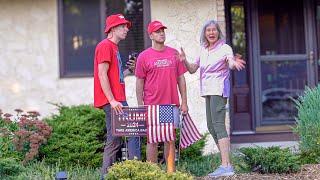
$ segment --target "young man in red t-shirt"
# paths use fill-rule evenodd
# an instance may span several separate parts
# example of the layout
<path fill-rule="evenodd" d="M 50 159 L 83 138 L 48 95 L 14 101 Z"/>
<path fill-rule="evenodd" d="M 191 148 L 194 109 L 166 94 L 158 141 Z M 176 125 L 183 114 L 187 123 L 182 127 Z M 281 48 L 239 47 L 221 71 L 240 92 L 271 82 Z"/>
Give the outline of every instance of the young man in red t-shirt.
<path fill-rule="evenodd" d="M 121 146 L 121 137 L 116 137 L 112 136 L 111 125 L 111 108 L 117 113 L 122 113 L 122 106 L 127 106 L 125 91 L 124 76 L 129 73 L 129 70 L 123 71 L 121 58 L 118 49 L 118 43 L 126 38 L 128 32 L 132 23 L 125 19 L 123 15 L 119 14 L 107 16 L 105 32 L 107 34 L 107 38 L 103 40 L 96 46 L 94 64 L 94 106 L 98 108 L 103 108 L 106 115 L 106 122 L 107 136 L 104 149 L 102 171 L 102 175 L 106 174 L 108 168 L 116 161 L 116 154 Z M 129 159 L 138 158 L 139 160 L 141 156 L 140 149 L 140 141 L 139 137 L 132 137 L 128 139 L 128 151 Z"/>
<path fill-rule="evenodd" d="M 136 85 L 136 92 L 138 105 L 163 105 L 174 104 L 180 107 L 181 113 L 187 113 L 188 109 L 187 103 L 186 84 L 184 74 L 187 70 L 184 64 L 180 60 L 178 51 L 170 47 L 163 45 L 166 39 L 164 29 L 167 29 L 160 21 L 153 21 L 148 26 L 148 30 L 149 36 L 152 41 L 152 46 L 139 54 L 137 61 L 135 74 L 137 78 Z M 169 142 L 165 142 L 165 154 L 167 162 L 167 172 L 174 172 L 175 141 L 171 141 Z M 157 161 L 157 152 L 158 143 L 147 143 L 147 160 L 156 163 Z M 181 105 L 180 105 L 178 93 L 178 88 L 181 96 Z"/>

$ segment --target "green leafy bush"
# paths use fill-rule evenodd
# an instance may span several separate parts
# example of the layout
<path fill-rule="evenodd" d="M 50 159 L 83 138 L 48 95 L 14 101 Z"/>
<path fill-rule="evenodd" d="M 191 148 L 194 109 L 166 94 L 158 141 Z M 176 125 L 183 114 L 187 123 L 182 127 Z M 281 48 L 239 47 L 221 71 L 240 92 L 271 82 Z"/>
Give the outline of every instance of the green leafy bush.
<path fill-rule="evenodd" d="M 299 160 L 302 165 L 305 164 L 310 164 L 319 163 L 320 161 L 320 155 L 317 155 L 319 154 L 313 151 L 309 151 L 305 150 L 299 153 Z"/>
<path fill-rule="evenodd" d="M 235 152 L 231 154 L 231 159 L 232 165 L 234 168 L 236 173 L 248 173 L 252 171 L 251 167 L 247 162 L 244 157 L 236 152 Z M 221 162 L 220 160 L 219 162 Z"/>
<path fill-rule="evenodd" d="M 20 173 L 24 170 L 24 168 L 20 163 L 20 162 L 15 159 L 11 158 L 0 158 L 0 176 L 1 178 L 5 178 L 10 176 L 14 176 Z"/>
<path fill-rule="evenodd" d="M 123 179 L 140 180 L 152 180 L 156 179 L 163 180 L 170 179 L 179 180 L 183 180 L 194 179 L 189 175 L 184 173 L 178 172 L 168 174 L 155 164 L 147 162 L 143 162 L 135 160 L 128 160 L 126 161 L 117 163 L 110 168 L 107 175 L 106 174 L 106 179 L 113 180 Z"/>
<path fill-rule="evenodd" d="M 21 154 L 15 150 L 15 147 L 13 142 L 14 136 L 13 132 L 17 130 L 18 129 L 18 125 L 16 122 L 12 122 L 10 118 L 11 115 L 7 114 L 2 114 L 1 109 L 0 111 L 0 158 L 10 157 L 15 158 L 22 158 L 22 154 Z"/>
<path fill-rule="evenodd" d="M 208 174 L 212 172 L 221 165 L 221 162 L 220 153 L 214 153 L 216 154 L 206 155 L 202 156 L 196 160 L 190 160 L 186 159 L 182 160 L 177 164 L 177 168 L 179 171 L 188 172 L 193 175 L 198 177 L 202 176 L 206 176 Z M 231 154 L 231 158 L 232 164 L 235 169 L 236 173 L 247 173 L 251 171 L 250 167 L 246 162 L 243 157 L 242 157 L 237 154 Z"/>
<path fill-rule="evenodd" d="M 58 106 L 59 110 L 59 114 L 45 119 L 45 120 L 53 129 L 52 135 L 46 146 L 40 149 L 41 158 L 50 164 L 54 164 L 58 163 L 62 166 L 67 166 L 79 164 L 86 167 L 100 167 L 102 160 L 103 145 L 104 139 L 105 115 L 103 111 L 95 108 L 89 105 L 81 105 L 79 106 L 74 106 L 70 107 L 62 106 Z"/>
<path fill-rule="evenodd" d="M 188 172 L 193 175 L 196 176 L 204 176 L 213 171 L 213 169 L 214 169 L 220 165 L 220 157 L 217 155 L 208 155 L 204 156 L 200 156 L 202 157 L 195 159 L 197 160 L 192 160 L 184 159 L 179 161 L 179 163 L 177 163 L 177 168 L 179 171 Z"/>
<path fill-rule="evenodd" d="M 261 173 L 285 173 L 296 172 L 300 169 L 299 158 L 299 157 L 292 154 L 290 150 L 288 148 L 284 149 L 282 149 L 279 147 L 271 147 L 265 148 L 261 147 L 257 147 L 253 148 L 249 147 L 247 148 L 242 148 L 239 150 L 244 156 L 244 158 L 248 165 L 250 165 L 253 170 L 254 171 L 258 171 Z"/>
<path fill-rule="evenodd" d="M 320 85 L 313 89 L 307 88 L 303 96 L 300 96 L 298 100 L 295 101 L 297 106 L 298 111 L 298 115 L 296 119 L 297 123 L 295 130 L 295 132 L 299 135 L 300 141 L 301 159 L 302 163 L 320 163 Z"/>
<path fill-rule="evenodd" d="M 194 161 L 201 160 L 202 158 L 203 149 L 204 149 L 206 142 L 207 137 L 209 133 L 205 133 L 200 140 L 199 140 L 185 149 L 182 149 L 180 153 L 180 160 L 187 160 Z M 177 131 L 176 136 L 177 134 L 176 145 L 178 148 L 179 146 L 180 131 Z"/>
<path fill-rule="evenodd" d="M 23 161 L 21 162 L 26 163 L 32 160 L 38 155 L 38 151 L 41 145 L 46 143 L 47 140 L 51 133 L 51 128 L 44 122 L 37 118 L 41 115 L 35 111 L 28 111 L 27 113 L 23 113 L 23 110 L 19 109 L 16 109 L 17 115 L 15 116 L 7 113 L 3 114 L 0 110 L 0 147 L 1 151 L 0 153 L 0 157 L 8 157 L 15 158 Z"/>

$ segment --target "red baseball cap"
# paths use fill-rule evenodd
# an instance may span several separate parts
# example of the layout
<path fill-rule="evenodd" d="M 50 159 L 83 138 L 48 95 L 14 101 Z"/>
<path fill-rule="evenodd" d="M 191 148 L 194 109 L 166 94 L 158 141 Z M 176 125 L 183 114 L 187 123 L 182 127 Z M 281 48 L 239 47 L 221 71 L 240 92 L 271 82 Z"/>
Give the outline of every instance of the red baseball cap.
<path fill-rule="evenodd" d="M 111 29 L 112 28 L 119 25 L 123 24 L 127 24 L 128 29 L 129 28 L 133 25 L 132 24 L 130 21 L 126 20 L 124 16 L 121 14 L 113 14 L 115 15 L 111 15 L 106 18 L 106 22 L 105 33 L 108 33 Z"/>
<path fill-rule="evenodd" d="M 163 25 L 160 21 L 153 21 L 149 23 L 148 28 L 148 33 L 151 34 L 151 33 L 156 31 L 162 28 L 167 29 L 167 27 Z"/>

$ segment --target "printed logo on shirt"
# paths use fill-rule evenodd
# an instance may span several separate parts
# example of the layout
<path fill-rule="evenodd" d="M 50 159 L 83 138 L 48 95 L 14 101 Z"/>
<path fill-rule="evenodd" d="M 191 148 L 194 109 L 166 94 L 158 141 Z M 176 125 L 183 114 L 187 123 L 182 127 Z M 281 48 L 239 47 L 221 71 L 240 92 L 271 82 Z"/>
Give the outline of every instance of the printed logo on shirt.
<path fill-rule="evenodd" d="M 119 51 L 117 51 L 117 57 L 118 63 L 119 77 L 120 83 L 124 83 L 124 76 L 122 66 L 122 62 L 121 57 Z"/>
<path fill-rule="evenodd" d="M 158 68 L 163 67 L 167 67 L 172 65 L 172 61 L 167 59 L 158 59 L 160 60 L 156 60 L 154 63 L 154 66 Z"/>

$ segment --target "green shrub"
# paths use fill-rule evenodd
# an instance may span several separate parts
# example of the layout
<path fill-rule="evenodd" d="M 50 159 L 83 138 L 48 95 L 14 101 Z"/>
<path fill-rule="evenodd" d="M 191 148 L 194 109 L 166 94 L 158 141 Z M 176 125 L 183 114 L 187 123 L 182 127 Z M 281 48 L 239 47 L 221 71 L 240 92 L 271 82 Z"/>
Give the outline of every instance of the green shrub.
<path fill-rule="evenodd" d="M 0 110 L 0 157 L 8 157 L 15 158 L 22 161 L 24 164 L 34 159 L 38 154 L 39 149 L 42 144 L 45 144 L 51 133 L 51 128 L 44 122 L 37 118 L 41 115 L 35 111 L 28 111 L 27 113 L 23 113 L 23 110 L 19 109 L 14 110 L 17 112 L 16 116 L 7 113 L 3 114 Z"/>
<path fill-rule="evenodd" d="M 20 173 L 25 169 L 23 167 L 20 163 L 20 162 L 15 159 L 11 158 L 0 158 L 0 176 L 1 178 L 5 178 L 10 176 L 14 176 Z"/>
<path fill-rule="evenodd" d="M 201 160 L 202 158 L 203 149 L 204 149 L 206 142 L 207 137 L 209 133 L 205 133 L 200 140 L 199 140 L 185 149 L 182 149 L 180 153 L 180 160 L 187 160 L 194 161 Z M 177 134 L 176 145 L 178 148 L 179 146 L 180 131 L 177 131 L 176 136 Z"/>
<path fill-rule="evenodd" d="M 52 135 L 46 146 L 40 149 L 41 158 L 50 164 L 55 164 L 59 162 L 60 166 L 81 165 L 87 167 L 100 167 L 102 160 L 105 123 L 105 116 L 104 112 L 89 105 L 81 105 L 79 106 L 74 106 L 70 107 L 62 106 L 58 106 L 59 110 L 59 114 L 45 119 L 45 120 L 53 129 Z"/>
<path fill-rule="evenodd" d="M 297 125 L 295 131 L 299 136 L 300 140 L 301 160 L 304 163 L 320 163 L 320 85 L 313 89 L 307 88 L 303 96 L 300 96 L 298 100 L 295 101 L 297 106 L 298 111 L 298 115 L 296 119 Z"/>
<path fill-rule="evenodd" d="M 251 167 L 247 162 L 243 156 L 235 152 L 231 154 L 231 159 L 232 165 L 234 168 L 236 173 L 248 173 L 252 171 Z"/>
<path fill-rule="evenodd" d="M 156 179 L 163 180 L 168 179 L 183 180 L 194 179 L 190 175 L 183 173 L 179 172 L 168 174 L 155 164 L 147 162 L 143 162 L 135 160 L 128 160 L 126 161 L 117 163 L 110 168 L 107 175 L 106 174 L 106 179 L 113 180 L 123 179 L 140 180 L 152 180 Z"/>
<path fill-rule="evenodd" d="M 244 156 L 244 158 L 247 163 L 254 171 L 258 171 L 261 173 L 285 173 L 296 172 L 300 169 L 299 158 L 299 157 L 292 154 L 290 150 L 288 148 L 284 149 L 282 149 L 279 147 L 271 147 L 265 148 L 261 147 L 257 147 L 253 148 L 249 147 L 247 148 L 242 148 L 239 150 Z"/>
<path fill-rule="evenodd" d="M 319 163 L 320 161 L 320 155 L 317 153 L 313 151 L 307 151 L 305 150 L 299 153 L 299 161 L 302 165 L 305 164 L 310 164 Z"/>
<path fill-rule="evenodd" d="M 205 176 L 209 173 L 213 171 L 213 169 L 214 169 L 220 165 L 220 158 L 217 153 L 213 155 L 212 155 L 200 156 L 202 157 L 195 159 L 197 160 L 192 160 L 184 159 L 179 161 L 179 163 L 177 163 L 177 168 L 179 171 L 188 172 L 193 175 L 196 176 Z"/>
<path fill-rule="evenodd" d="M 146 152 L 147 138 L 146 137 L 142 137 L 140 138 L 141 142 L 141 159 L 142 161 L 146 161 Z"/>
<path fill-rule="evenodd" d="M 200 177 L 201 176 L 205 176 L 210 173 L 212 172 L 221 165 L 221 162 L 220 153 L 214 153 L 216 154 L 202 156 L 196 160 L 190 160 L 186 159 L 182 160 L 177 164 L 177 168 L 179 171 L 188 172 L 194 176 Z M 236 173 L 247 173 L 251 171 L 250 167 L 242 157 L 237 154 L 231 154 L 231 158 L 232 164 L 235 169 Z"/>
<path fill-rule="evenodd" d="M 18 123 L 11 121 L 9 117 L 3 117 L 0 109 L 0 158 L 10 158 L 8 157 L 22 159 L 22 154 L 16 151 L 15 148 L 13 141 L 15 135 L 12 133 L 18 129 Z"/>

